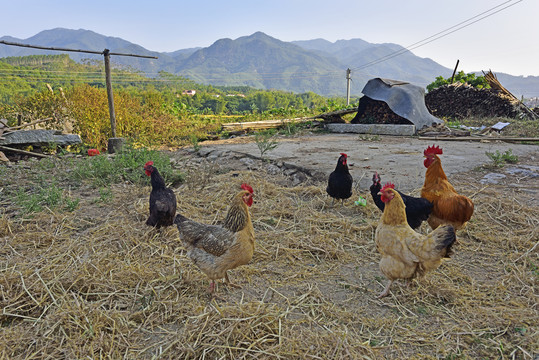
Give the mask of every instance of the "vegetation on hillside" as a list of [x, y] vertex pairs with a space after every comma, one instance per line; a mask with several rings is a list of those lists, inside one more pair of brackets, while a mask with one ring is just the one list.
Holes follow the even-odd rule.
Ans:
[[[220, 131], [222, 123], [237, 121], [252, 121], [262, 119], [302, 117], [345, 107], [344, 98], [325, 98], [312, 92], [300, 94], [275, 90], [264, 91], [242, 86], [231, 87], [202, 85], [183, 77], [161, 72], [157, 78], [147, 78], [139, 73], [123, 69], [113, 69], [113, 87], [118, 136], [130, 138], [136, 144], [144, 146], [177, 145], [192, 142], [192, 138], [203, 139]], [[111, 133], [103, 66], [92, 62], [81, 64], [75, 63], [65, 54], [0, 59], [0, 71], [6, 75], [0, 82], [0, 117], [7, 119], [10, 125], [14, 125], [20, 115], [25, 123], [38, 119], [51, 118], [44, 126], [74, 131], [79, 134], [85, 144], [103, 149]], [[185, 90], [194, 90], [194, 94], [185, 94]]]

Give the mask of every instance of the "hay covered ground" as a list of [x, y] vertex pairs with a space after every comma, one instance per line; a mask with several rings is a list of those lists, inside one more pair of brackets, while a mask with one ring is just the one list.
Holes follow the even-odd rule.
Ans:
[[454, 256], [437, 270], [414, 282], [408, 289], [402, 282], [394, 284], [389, 298], [376, 299], [386, 281], [378, 268], [379, 255], [374, 244], [374, 232], [381, 214], [373, 204], [367, 189], [355, 189], [355, 193], [368, 199], [367, 207], [355, 206], [352, 200], [332, 207], [323, 183], [312, 180], [294, 187], [284, 175], [211, 165], [184, 153], [175, 157], [174, 166], [187, 174], [185, 182], [174, 188], [180, 213], [208, 224], [224, 219], [229, 201], [244, 181], [253, 186], [256, 198], [251, 210], [257, 238], [253, 262], [230, 272], [231, 280], [243, 287], [235, 290], [219, 282], [218, 293], [222, 299], [209, 299], [207, 278], [187, 258], [174, 227], [159, 231], [146, 226], [150, 185], [114, 184], [109, 194], [89, 186], [62, 181], [62, 174], [71, 170], [60, 160], [44, 171], [54, 174], [62, 191], [81, 200], [75, 210], [48, 209], [25, 216], [5, 194], [43, 178], [43, 169], [28, 161], [1, 168], [0, 259], [0, 358], [46, 359], [74, 358], [213, 359], [267, 358], [304, 359], [437, 359], [535, 359], [538, 355], [538, 204], [525, 198], [529, 195], [518, 187], [479, 184], [483, 172], [473, 171], [450, 179], [461, 193], [474, 198], [475, 214], [465, 230], [459, 232]]

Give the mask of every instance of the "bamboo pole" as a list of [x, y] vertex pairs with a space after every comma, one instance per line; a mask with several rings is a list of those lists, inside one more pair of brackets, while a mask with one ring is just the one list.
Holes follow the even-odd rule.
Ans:
[[1, 145], [0, 144], [0, 149], [2, 150], [20, 153], [27, 155], [36, 156], [36, 157], [47, 158], [51, 156], [28, 151], [14, 148], [8, 147]]

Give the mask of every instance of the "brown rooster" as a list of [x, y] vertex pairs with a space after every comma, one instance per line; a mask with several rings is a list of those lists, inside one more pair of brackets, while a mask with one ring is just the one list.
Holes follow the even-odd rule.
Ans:
[[450, 256], [452, 246], [456, 239], [454, 226], [448, 225], [442, 226], [427, 235], [419, 234], [410, 227], [407, 222], [404, 202], [399, 193], [395, 190], [393, 184], [388, 183], [380, 190], [381, 199], [385, 205], [382, 217], [375, 233], [376, 246], [382, 257], [379, 265], [382, 272], [389, 280], [388, 284], [378, 297], [388, 296], [391, 284], [398, 279], [404, 279], [408, 280], [421, 275], [428, 271], [438, 268], [441, 263], [442, 258]]
[[147, 176], [151, 176], [151, 182], [152, 190], [150, 194], [149, 205], [150, 214], [146, 222], [147, 225], [159, 228], [162, 226], [169, 226], [173, 225], [177, 204], [176, 197], [172, 189], [166, 187], [164, 179], [153, 165], [153, 161], [148, 161], [144, 166], [144, 170]]
[[451, 224], [457, 229], [461, 229], [470, 219], [474, 210], [474, 205], [471, 199], [465, 196], [458, 194], [454, 188], [449, 182], [447, 177], [443, 170], [438, 154], [443, 154], [442, 149], [438, 146], [428, 146], [424, 153], [425, 158], [424, 165], [427, 169], [426, 171], [424, 184], [421, 190], [421, 197], [433, 203], [433, 209], [427, 221], [432, 229], [434, 229], [443, 224]]
[[215, 280], [224, 278], [226, 283], [237, 288], [238, 286], [230, 282], [226, 271], [248, 263], [253, 257], [255, 241], [254, 229], [251, 220], [249, 209], [253, 202], [253, 188], [246, 184], [241, 184], [242, 189], [232, 200], [223, 226], [202, 224], [188, 219], [180, 214], [176, 216], [174, 222], [178, 227], [180, 238], [188, 250], [187, 254], [198, 268], [208, 276], [211, 281], [209, 291], [212, 295], [215, 290]]

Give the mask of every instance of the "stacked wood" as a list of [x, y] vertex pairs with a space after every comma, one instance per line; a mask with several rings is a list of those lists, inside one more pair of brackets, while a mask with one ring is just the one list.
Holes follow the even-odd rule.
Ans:
[[312, 121], [315, 118], [311, 117], [303, 117], [305, 118], [285, 119], [271, 120], [248, 122], [240, 122], [228, 123], [222, 124], [222, 130], [230, 132], [244, 132], [256, 130], [261, 130], [273, 128], [278, 128], [283, 126], [289, 123], [296, 123]]
[[354, 124], [404, 124], [408, 125], [412, 124], [410, 121], [394, 113], [385, 102], [381, 101], [375, 100], [367, 96], [360, 97], [360, 99], [356, 116], [350, 122]]
[[513, 96], [508, 94], [503, 91], [494, 89], [481, 89], [475, 88], [467, 84], [457, 83], [445, 85], [428, 92], [425, 97], [425, 103], [431, 114], [437, 117], [442, 118], [460, 119], [472, 117], [493, 117], [522, 118], [528, 116], [526, 112], [519, 101]]

